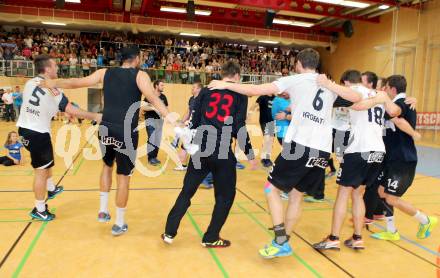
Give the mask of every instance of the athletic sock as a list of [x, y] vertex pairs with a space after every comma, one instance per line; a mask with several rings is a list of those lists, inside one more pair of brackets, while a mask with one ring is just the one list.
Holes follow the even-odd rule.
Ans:
[[334, 165], [334, 162], [333, 158], [331, 158], [328, 160], [328, 164], [330, 168], [331, 172], [336, 172], [336, 169]]
[[125, 223], [124, 217], [126, 208], [120, 208], [116, 207], [116, 219], [115, 224], [119, 226], [120, 227], [122, 227]]
[[108, 213], [108, 208], [109, 192], [100, 192], [100, 208], [99, 212], [103, 212]]
[[36, 207], [38, 212], [44, 212], [46, 209], [46, 204], [45, 200], [35, 200], [35, 207]]
[[55, 189], [55, 184], [53, 182], [52, 177], [51, 177], [47, 179], [47, 190], [50, 191], [54, 191]]
[[330, 235], [329, 237], [330, 238], [328, 239], [332, 241], [339, 240], [339, 237], [338, 236]]
[[394, 220], [394, 216], [388, 216], [387, 215], [386, 220], [387, 231], [392, 233], [396, 233], [397, 231], [396, 227], [395, 226]]
[[276, 225], [274, 226], [275, 240], [276, 243], [280, 245], [281, 245], [288, 241], [288, 236], [287, 236], [285, 228], [284, 223], [280, 223], [282, 224]]
[[424, 225], [428, 224], [429, 222], [429, 220], [427, 216], [423, 213], [417, 210], [416, 215], [415, 213], [414, 218], [416, 218], [418, 222]]

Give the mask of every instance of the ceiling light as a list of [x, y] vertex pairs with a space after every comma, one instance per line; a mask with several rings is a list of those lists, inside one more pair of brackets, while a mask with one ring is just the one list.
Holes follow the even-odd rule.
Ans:
[[268, 44], [277, 44], [280, 42], [276, 41], [264, 40], [260, 40], [257, 42]]
[[160, 9], [160, 11], [167, 12], [184, 13], [186, 13], [186, 9], [183, 8], [169, 7], [162, 6]]
[[48, 22], [44, 21], [40, 23], [43, 23], [41, 24], [49, 25], [64, 26], [66, 26], [66, 23], [56, 22]]
[[391, 6], [387, 5], [380, 5], [378, 8], [382, 10], [385, 10], [389, 8]]
[[340, 5], [351, 7], [360, 8], [365, 8], [370, 6], [370, 4], [361, 2], [351, 1], [349, 1], [345, 0], [341, 2]]
[[[183, 13], [187, 13], [186, 9], [185, 8], [173, 7], [165, 6], [161, 6], [160, 11], [165, 12]], [[196, 15], [207, 16], [211, 15], [212, 12], [209, 10], [195, 10], [195, 13]]]
[[[77, 3], [77, 4], [81, 3], [81, 0], [65, 0], [66, 3]], [[53, 2], [56, 2], [56, 0], [53, 0]]]
[[196, 15], [209, 16], [211, 15], [211, 11], [209, 10], [195, 10], [195, 13]]
[[294, 26], [305, 27], [311, 27], [315, 24], [314, 23], [298, 21], [294, 21], [282, 19], [274, 19], [273, 22], [274, 24], [278, 24]]
[[359, 8], [365, 8], [370, 6], [370, 4], [361, 2], [344, 0], [315, 0], [313, 1], [319, 2], [331, 4], [341, 5], [343, 6]]
[[188, 33], [180, 32], [182, 33], [178, 33], [180, 34], [178, 35], [185, 36], [200, 37], [201, 35], [202, 34], [192, 33]]

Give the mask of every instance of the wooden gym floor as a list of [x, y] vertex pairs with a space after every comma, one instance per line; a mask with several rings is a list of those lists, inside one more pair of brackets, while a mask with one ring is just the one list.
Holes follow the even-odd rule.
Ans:
[[[267, 174], [265, 170], [238, 170], [237, 196], [229, 218], [222, 232], [222, 236], [233, 241], [230, 248], [219, 250], [210, 250], [200, 247], [201, 236], [209, 221], [213, 205], [213, 190], [200, 190], [194, 198], [192, 206], [183, 220], [177, 237], [171, 246], [166, 245], [158, 238], [164, 228], [166, 217], [178, 194], [185, 173], [173, 171], [174, 163], [169, 162], [163, 174], [150, 179], [137, 172], [133, 175], [126, 219], [129, 226], [128, 234], [115, 238], [110, 233], [112, 222], [104, 224], [96, 221], [99, 204], [99, 175], [102, 162], [85, 160], [81, 151], [74, 161], [72, 167], [67, 168], [61, 158], [57, 156], [54, 171], [54, 181], [63, 185], [66, 191], [48, 203], [57, 216], [56, 220], [48, 223], [32, 221], [28, 215], [34, 200], [31, 188], [33, 177], [29, 155], [26, 151], [27, 165], [0, 168], [0, 277], [215, 277], [440, 277], [440, 226], [435, 230], [430, 238], [421, 241], [416, 238], [417, 224], [414, 219], [397, 212], [397, 223], [402, 239], [398, 242], [384, 242], [369, 238], [370, 231], [365, 230], [366, 250], [358, 252], [342, 247], [341, 252], [331, 251], [320, 253], [312, 249], [310, 245], [320, 240], [330, 231], [332, 205], [336, 191], [335, 177], [327, 180], [326, 202], [318, 204], [304, 204], [302, 217], [296, 228], [291, 241], [294, 251], [293, 256], [274, 260], [263, 260], [256, 251], [271, 240], [270, 221], [262, 187]], [[430, 172], [431, 176], [418, 174], [413, 185], [404, 197], [429, 214], [440, 216], [440, 168], [437, 160], [436, 173]], [[0, 140], [4, 140], [8, 131], [16, 129], [12, 123], [2, 123], [0, 127]], [[352, 231], [348, 215], [343, 229], [342, 238], [348, 238]], [[381, 231], [386, 223], [378, 222], [371, 227], [371, 231]], [[110, 212], [114, 216], [114, 191], [111, 192]], [[253, 137], [253, 146], [259, 148], [261, 141], [258, 137]], [[430, 148], [426, 153], [438, 152], [435, 157], [439, 157], [440, 149]], [[53, 129], [53, 135], [60, 128], [61, 124], [56, 122]], [[81, 146], [87, 146], [85, 136], [81, 136]], [[274, 142], [274, 155], [279, 152], [279, 146]], [[143, 130], [140, 142], [145, 142], [145, 134]], [[81, 132], [90, 126], [83, 124]], [[165, 160], [163, 152], [159, 159]]]

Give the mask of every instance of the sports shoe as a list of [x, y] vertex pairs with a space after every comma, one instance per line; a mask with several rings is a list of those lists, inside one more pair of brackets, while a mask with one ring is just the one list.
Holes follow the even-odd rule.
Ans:
[[212, 189], [213, 188], [213, 184], [208, 184], [202, 183], [201, 185], [200, 183], [200, 188], [205, 189]]
[[330, 250], [328, 249], [335, 250], [340, 250], [340, 240], [330, 240], [330, 236], [329, 236], [325, 238], [325, 239], [318, 243], [314, 244], [313, 243], [313, 248], [317, 250]]
[[373, 215], [373, 219], [376, 220], [381, 221], [386, 219], [385, 215], [381, 214], [382, 215]]
[[127, 232], [128, 230], [128, 226], [129, 225], [125, 224], [121, 227], [115, 224], [112, 227], [112, 235], [117, 236], [121, 235]]
[[204, 242], [202, 241], [201, 245], [207, 248], [225, 248], [230, 246], [231, 244], [232, 243], [228, 240], [223, 239], [219, 238], [219, 239], [213, 242]]
[[362, 239], [357, 239], [357, 240], [352, 237], [352, 238], [345, 240], [344, 243], [345, 246], [352, 249], [357, 250], [365, 249]]
[[269, 159], [262, 159], [261, 162], [262, 166], [266, 168], [272, 167], [273, 165], [272, 161]]
[[292, 255], [292, 249], [290, 245], [287, 241], [284, 244], [280, 245], [278, 244], [273, 240], [270, 245], [266, 245], [264, 248], [259, 250], [259, 254], [264, 258], [267, 259], [271, 259], [277, 257], [283, 257]]
[[284, 200], [289, 200], [289, 196], [286, 192], [282, 191], [280, 194], [281, 199]]
[[376, 233], [370, 235], [371, 237], [376, 239], [383, 240], [396, 241], [400, 240], [400, 235], [397, 230], [395, 233], [393, 233], [388, 231], [385, 231]]
[[156, 166], [161, 164], [161, 162], [156, 158], [152, 158], [148, 160], [148, 163], [151, 165]]
[[52, 221], [55, 217], [55, 215], [49, 212], [48, 207], [46, 204], [46, 210], [42, 212], [39, 212], [36, 207], [31, 211], [29, 215], [34, 219], [36, 219], [42, 221]]
[[54, 190], [52, 191], [48, 191], [48, 199], [53, 199], [58, 195], [64, 191], [64, 190], [63, 186], [56, 186]]
[[310, 203], [323, 203], [324, 201], [324, 199], [315, 199], [315, 198], [311, 196], [308, 196], [304, 198], [304, 201]]
[[365, 216], [364, 221], [365, 225], [370, 225], [374, 223], [375, 221], [372, 219], [366, 218]]
[[168, 244], [172, 244], [174, 237], [171, 236], [164, 233], [160, 235], [162, 236], [161, 237], [164, 242]]
[[428, 219], [430, 221], [426, 224], [419, 224], [419, 229], [417, 233], [417, 238], [422, 239], [424, 239], [430, 236], [431, 232], [438, 222], [438, 218], [433, 216], [428, 216]]
[[187, 169], [187, 167], [182, 165], [178, 166], [173, 169], [176, 171], [186, 171]]
[[99, 212], [98, 215], [98, 222], [103, 223], [109, 222], [111, 219], [111, 217], [109, 213], [107, 212]]
[[237, 161], [236, 165], [236, 169], [242, 170], [245, 169], [245, 165]]

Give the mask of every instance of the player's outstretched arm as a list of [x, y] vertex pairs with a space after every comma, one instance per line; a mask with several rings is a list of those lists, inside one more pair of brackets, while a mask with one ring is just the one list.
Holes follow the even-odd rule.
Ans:
[[391, 120], [396, 126], [398, 128], [409, 135], [416, 141], [420, 140], [422, 136], [421, 135], [421, 134], [414, 129], [404, 118], [394, 117], [396, 118], [392, 118]]
[[328, 79], [326, 75], [324, 74], [319, 74], [317, 78], [318, 85], [319, 85], [335, 93], [342, 98], [346, 100], [354, 103], [358, 102], [362, 100], [362, 95], [351, 88], [339, 85]]
[[65, 112], [68, 114], [77, 118], [90, 120], [95, 121], [98, 123], [100, 123], [102, 119], [102, 114], [98, 113], [89, 112], [81, 109], [74, 106], [70, 103], [68, 103], [66, 107], [64, 112]]
[[56, 88], [71, 89], [89, 87], [94, 86], [100, 83], [103, 83], [104, 76], [107, 69], [99, 69], [92, 74], [86, 77], [80, 78], [58, 79], [47, 79], [41, 80], [38, 86], [42, 88], [47, 88], [51, 89]]
[[212, 90], [221, 90], [225, 89], [239, 93], [244, 95], [251, 96], [270, 95], [277, 94], [280, 90], [272, 83], [268, 83], [259, 85], [247, 84], [242, 84], [234, 83], [218, 80], [213, 80], [208, 84], [208, 88]]

